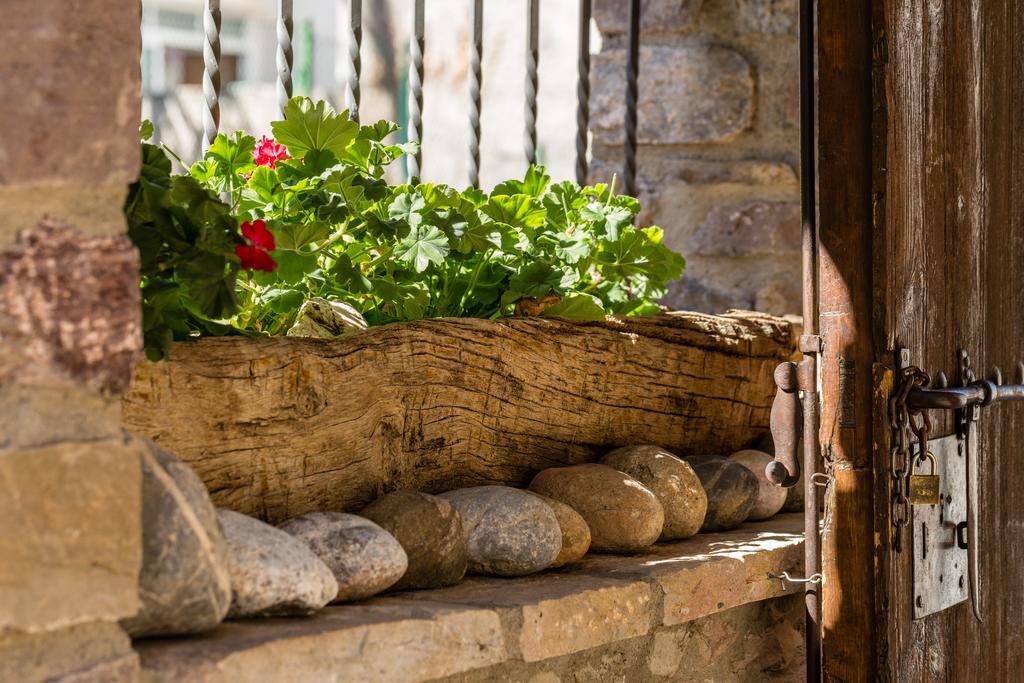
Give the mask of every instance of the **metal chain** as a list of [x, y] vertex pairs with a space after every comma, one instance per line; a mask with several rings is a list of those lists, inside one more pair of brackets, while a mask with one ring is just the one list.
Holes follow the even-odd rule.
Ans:
[[[920, 438], [924, 435], [924, 440], [920, 442], [924, 448], [931, 425], [927, 414], [917, 411], [912, 416], [906, 405], [906, 399], [912, 389], [928, 386], [929, 376], [917, 367], [909, 366], [902, 369], [895, 389], [889, 400], [889, 418], [891, 434], [890, 461], [891, 486], [893, 491], [891, 505], [891, 519], [893, 527], [893, 547], [895, 551], [902, 552], [902, 529], [910, 523], [910, 504], [908, 496], [909, 477], [913, 469], [911, 454], [911, 433], [916, 434]], [[921, 416], [921, 426], [914, 425], [911, 419]]]

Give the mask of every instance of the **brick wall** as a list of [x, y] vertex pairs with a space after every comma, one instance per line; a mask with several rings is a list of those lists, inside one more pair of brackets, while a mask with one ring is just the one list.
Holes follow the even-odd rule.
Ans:
[[[754, 309], [775, 314], [797, 313], [800, 309], [799, 161], [798, 4], [796, 0], [643, 0], [638, 123], [638, 189], [645, 208], [641, 222], [658, 224], [666, 230], [666, 243], [685, 254], [688, 264], [683, 278], [672, 286], [664, 303], [679, 309], [719, 312], [729, 308]], [[592, 76], [592, 114], [593, 142], [592, 181], [606, 181], [621, 171], [627, 5], [623, 0], [594, 0], [594, 15], [603, 39], [601, 53], [594, 58]]]
[[117, 621], [137, 611], [137, 578], [141, 557], [139, 456], [120, 431], [120, 394], [127, 386], [141, 347], [137, 253], [126, 235], [121, 209], [127, 186], [139, 173], [139, 3], [111, 0], [5, 0], [0, 25], [0, 80], [6, 93], [0, 108], [0, 384], [0, 681], [135, 681], [139, 663]]

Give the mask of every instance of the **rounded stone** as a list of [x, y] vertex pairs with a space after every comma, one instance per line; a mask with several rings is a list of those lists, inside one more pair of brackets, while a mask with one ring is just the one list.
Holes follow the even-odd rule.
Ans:
[[338, 512], [311, 512], [289, 520], [279, 525], [281, 529], [305, 542], [320, 559], [331, 569], [338, 584], [338, 593], [333, 602], [341, 602], [365, 599], [384, 591], [396, 583], [405, 574], [408, 564], [406, 553], [396, 539], [374, 522], [356, 515]]
[[696, 455], [685, 458], [700, 479], [708, 498], [708, 508], [700, 531], [704, 532], [730, 530], [738, 526], [746, 520], [756, 501], [758, 490], [758, 481], [745, 466], [724, 457], [713, 455]]
[[743, 449], [731, 455], [729, 459], [746, 467], [757, 479], [758, 491], [754, 505], [747, 518], [749, 522], [768, 519], [779, 513], [786, 501], [788, 490], [775, 484], [767, 479], [765, 472], [766, 467], [773, 460], [772, 456], [762, 451], [750, 449]]
[[408, 560], [408, 567], [402, 578], [394, 585], [393, 589], [418, 589], [435, 588], [453, 585], [461, 581], [467, 570], [467, 540], [459, 513], [448, 501], [436, 496], [409, 490], [391, 492], [362, 509], [361, 515], [376, 523], [393, 536], [405, 550]]
[[522, 576], [540, 571], [550, 566], [557, 559], [562, 547], [561, 530], [555, 512], [540, 499], [524, 491], [509, 487], [488, 485], [450, 491], [439, 496], [451, 503], [459, 513], [467, 536], [468, 568], [469, 573], [502, 576]]
[[229, 569], [229, 551], [221, 530], [216, 510], [202, 481], [188, 466], [150, 440], [139, 439], [142, 477], [142, 565], [139, 572], [139, 613], [120, 623], [131, 636], [179, 635], [198, 633], [215, 628], [226, 617], [231, 601], [231, 581]]
[[599, 461], [629, 475], [650, 489], [662, 504], [665, 514], [664, 528], [660, 537], [662, 541], [685, 539], [698, 533], [705, 517], [709, 501], [700, 480], [689, 464], [671, 453], [656, 445], [642, 445], [614, 449]]
[[640, 551], [657, 541], [664, 526], [664, 511], [656, 496], [642, 484], [628, 475], [606, 465], [590, 463], [558, 468], [545, 469], [537, 474], [529, 486], [530, 490], [564, 503], [576, 510], [587, 523], [592, 536], [591, 548], [596, 551], [614, 553], [627, 553]]
[[534, 492], [528, 491], [549, 506], [557, 518], [561, 534], [561, 550], [550, 568], [555, 568], [577, 562], [585, 556], [591, 546], [591, 533], [589, 527], [584, 519], [578, 512], [568, 505], [562, 502]]
[[232, 596], [229, 618], [242, 618], [268, 616], [300, 616], [310, 614], [322, 608], [336, 597], [338, 586], [332, 572], [303, 541], [275, 527], [254, 518], [226, 509], [218, 509], [218, 515], [229, 550]]

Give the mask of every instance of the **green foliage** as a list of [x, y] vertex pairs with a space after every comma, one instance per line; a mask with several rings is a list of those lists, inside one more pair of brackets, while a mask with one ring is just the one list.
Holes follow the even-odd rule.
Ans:
[[[607, 314], [653, 314], [668, 282], [682, 274], [684, 259], [663, 245], [661, 229], [633, 227], [640, 204], [604, 185], [582, 188], [571, 182], [552, 183], [542, 166], [531, 167], [522, 180], [503, 181], [490, 192], [424, 183], [390, 186], [384, 180], [384, 167], [416, 147], [387, 142], [398, 127], [386, 121], [360, 126], [325, 103], [297, 97], [285, 109], [284, 120], [271, 124], [277, 142], [286, 146], [290, 159], [278, 160], [273, 168], [254, 164], [255, 139], [243, 133], [219, 135], [203, 159], [192, 166], [187, 176], [170, 176], [170, 163], [158, 147], [143, 145], [145, 168], [126, 205], [132, 235], [144, 256], [143, 288], [147, 322], [147, 346], [165, 350], [169, 341], [197, 333], [284, 333], [293, 322], [302, 302], [313, 297], [343, 301], [358, 309], [370, 324], [443, 316], [498, 317], [512, 313], [517, 300], [557, 297], [541, 314], [576, 319], [598, 319]], [[239, 273], [233, 245], [243, 243], [235, 223], [263, 219], [276, 240], [274, 272]]]
[[[204, 333], [218, 334], [228, 330], [227, 320], [237, 312], [236, 279], [239, 260], [234, 256], [237, 228], [229, 207], [191, 177], [171, 175], [171, 162], [161, 149], [150, 144], [142, 144], [143, 165], [139, 180], [131, 186], [124, 208], [130, 235], [140, 253], [144, 337], [147, 355], [154, 360], [164, 357], [173, 341]], [[151, 127], [144, 124], [140, 132], [147, 138], [152, 135]]]

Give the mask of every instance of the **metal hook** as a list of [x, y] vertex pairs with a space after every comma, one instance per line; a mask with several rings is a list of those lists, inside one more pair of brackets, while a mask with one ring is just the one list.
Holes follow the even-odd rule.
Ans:
[[992, 381], [998, 386], [1003, 386], [1003, 375], [1001, 370], [998, 366], [994, 366], [992, 372]]
[[1017, 366], [1017, 380], [1016, 380], [1018, 384], [1024, 384], [1024, 361], [1018, 361]]
[[939, 371], [935, 378], [935, 383], [938, 388], [948, 388], [948, 380], [944, 372]]
[[786, 571], [779, 574], [769, 572], [767, 575], [769, 579], [780, 580], [781, 590], [786, 591], [786, 583], [797, 584], [812, 584], [819, 585], [823, 583], [823, 575], [820, 573], [816, 573], [807, 578], [795, 577], [791, 577]]

